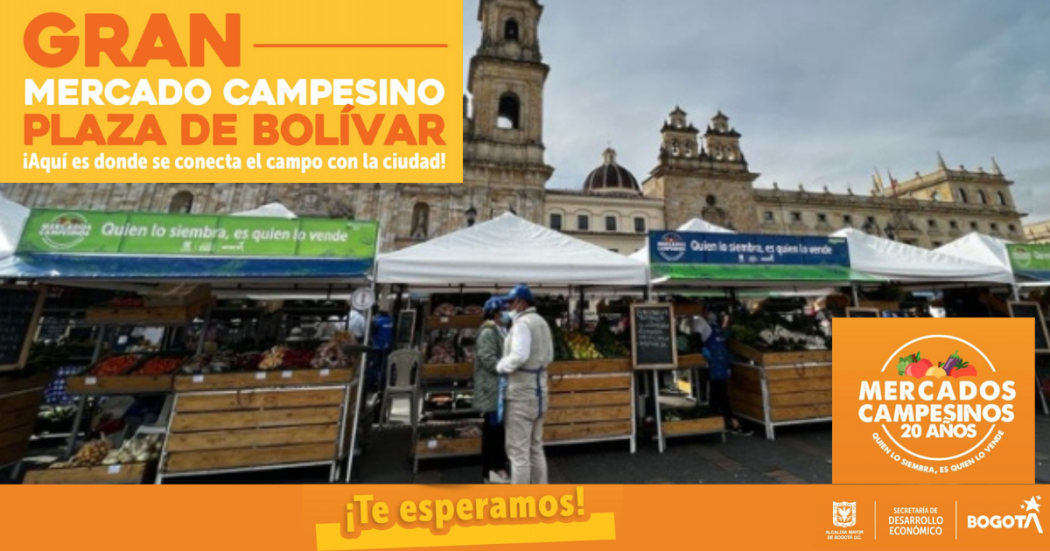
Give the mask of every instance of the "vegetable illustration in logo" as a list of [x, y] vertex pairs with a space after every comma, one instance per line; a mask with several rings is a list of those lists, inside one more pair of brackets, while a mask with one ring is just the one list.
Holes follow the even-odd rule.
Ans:
[[956, 351], [944, 362], [939, 362], [936, 369], [928, 359], [921, 358], [921, 352], [898, 359], [897, 371], [899, 376], [909, 376], [917, 378], [943, 378], [949, 376], [953, 378], [968, 377], [977, 377], [977, 368], [963, 360]]

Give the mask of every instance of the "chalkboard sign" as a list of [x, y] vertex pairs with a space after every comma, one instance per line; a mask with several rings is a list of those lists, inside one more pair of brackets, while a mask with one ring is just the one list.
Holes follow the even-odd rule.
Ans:
[[404, 310], [398, 313], [396, 328], [395, 345], [399, 347], [404, 346], [410, 346], [413, 342], [416, 319], [416, 310]]
[[880, 310], [873, 308], [848, 308], [846, 312], [848, 318], [880, 318]]
[[1035, 351], [1038, 353], [1050, 353], [1050, 340], [1040, 304], [1033, 302], [1009, 302], [1008, 306], [1012, 317], [1017, 318], [1035, 318]]
[[634, 369], [664, 369], [677, 367], [677, 353], [673, 306], [669, 304], [638, 304], [631, 307], [632, 355]]
[[0, 323], [0, 371], [12, 371], [24, 368], [28, 357], [29, 348], [34, 336], [45, 298], [44, 287], [0, 286]]

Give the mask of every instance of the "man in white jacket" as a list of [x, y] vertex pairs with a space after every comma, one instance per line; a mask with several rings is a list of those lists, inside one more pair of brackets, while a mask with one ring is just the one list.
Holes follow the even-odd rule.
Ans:
[[507, 454], [511, 464], [511, 483], [516, 484], [548, 484], [547, 465], [543, 448], [543, 418], [548, 404], [547, 367], [553, 360], [553, 344], [550, 329], [547, 323], [535, 310], [532, 292], [525, 284], [519, 284], [503, 300], [512, 316], [513, 323], [504, 345], [504, 354], [496, 368], [499, 373], [507, 375], [505, 422]]

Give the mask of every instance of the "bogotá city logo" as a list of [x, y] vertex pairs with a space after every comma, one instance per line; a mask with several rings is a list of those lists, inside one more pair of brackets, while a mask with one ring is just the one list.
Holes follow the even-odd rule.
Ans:
[[685, 241], [678, 233], [665, 233], [657, 243], [657, 252], [661, 258], [669, 262], [677, 261], [683, 257], [686, 251], [687, 246]]
[[1030, 499], [1021, 503], [1021, 513], [1012, 513], [1008, 511], [1003, 514], [995, 515], [968, 515], [966, 525], [968, 529], [975, 529], [984, 530], [988, 529], [997, 530], [1035, 530], [1040, 534], [1044, 534], [1039, 518], [1041, 496], [1034, 496]]
[[41, 225], [39, 234], [44, 243], [50, 248], [58, 250], [68, 250], [82, 243], [90, 234], [92, 226], [85, 217], [76, 213], [63, 213], [56, 216], [51, 220]]
[[1005, 438], [1009, 438], [1010, 428], [1015, 419], [1014, 402], [1017, 397], [1016, 383], [997, 373], [993, 360], [971, 342], [949, 335], [929, 335], [906, 342], [883, 363], [880, 370], [867, 380], [861, 380], [859, 389], [860, 405], [858, 412], [860, 420], [872, 428], [872, 445], [903, 468], [933, 475], [958, 472], [972, 467], [994, 453]]
[[851, 527], [856, 525], [856, 502], [833, 502], [833, 524], [838, 527]]

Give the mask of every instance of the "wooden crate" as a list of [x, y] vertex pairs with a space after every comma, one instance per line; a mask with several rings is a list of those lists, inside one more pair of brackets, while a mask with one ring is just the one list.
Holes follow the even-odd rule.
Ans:
[[761, 366], [790, 365], [813, 363], [826, 363], [831, 362], [832, 350], [814, 350], [791, 352], [766, 352], [760, 351], [749, 345], [738, 341], [729, 341], [729, 349]]
[[164, 463], [161, 467], [163, 475], [304, 463], [321, 463], [335, 460], [340, 433], [345, 426], [343, 405], [348, 392], [356, 392], [356, 386], [344, 383], [342, 388], [290, 388], [242, 389], [236, 392], [215, 391], [178, 393], [166, 446]]
[[179, 375], [175, 377], [174, 386], [175, 391], [183, 392], [237, 390], [282, 387], [339, 385], [350, 383], [355, 378], [355, 369], [317, 369], [281, 370], [193, 375]]
[[0, 466], [16, 462], [22, 459], [26, 454], [40, 405], [43, 401], [43, 386], [32, 386], [48, 380], [44, 378], [34, 377], [20, 380], [21, 384], [10, 384], [4, 387], [12, 391], [0, 396]]
[[719, 433], [725, 431], [725, 422], [723, 416], [704, 418], [674, 421], [663, 421], [661, 425], [663, 436], [677, 436], [707, 434]]
[[154, 465], [147, 463], [132, 463], [130, 464], [89, 467], [76, 467], [70, 468], [33, 470], [26, 472], [22, 484], [143, 484], [152, 471]]
[[484, 321], [484, 317], [481, 315], [472, 316], [466, 315], [457, 315], [455, 316], [429, 316], [425, 318], [426, 329], [430, 330], [447, 329], [476, 329], [480, 327]]
[[471, 363], [458, 363], [456, 364], [425, 364], [422, 369], [421, 379], [426, 380], [455, 379], [469, 379], [473, 377], [474, 371], [474, 365]]
[[[770, 368], [736, 365], [733, 369], [733, 379], [730, 386], [730, 395], [734, 410], [753, 418], [765, 419], [764, 406], [768, 403], [771, 422], [796, 421], [831, 417], [832, 391], [831, 366], [826, 365], [801, 368]], [[761, 386], [764, 373], [768, 394], [764, 399]]]
[[612, 439], [618, 439], [633, 437], [633, 429], [631, 420], [577, 424], [573, 425], [544, 425], [544, 441], [550, 443]]
[[545, 440], [551, 443], [625, 438], [633, 436], [632, 382], [634, 377], [630, 359], [613, 359], [564, 362], [557, 362], [550, 367], [552, 374], [548, 382], [549, 404], [544, 423]]
[[42, 373], [28, 377], [8, 376], [0, 377], [0, 398], [6, 395], [36, 388], [44, 388], [51, 380], [51, 375], [46, 373]]
[[154, 393], [167, 393], [173, 391], [174, 375], [149, 376], [134, 375], [116, 376], [74, 376], [67, 378], [66, 389], [69, 394], [78, 395], [132, 395]]
[[618, 359], [583, 360], [569, 361], [560, 361], [551, 363], [548, 367], [548, 373], [552, 375], [585, 374], [616, 373], [630, 373], [633, 371], [630, 358]]
[[706, 359], [704, 358], [702, 354], [690, 354], [686, 355], [678, 355], [678, 367], [682, 369], [703, 368], [707, 367]]
[[466, 456], [480, 455], [481, 451], [481, 438], [453, 438], [431, 439], [420, 437], [416, 443], [415, 454], [417, 459], [421, 459], [445, 457]]
[[204, 314], [210, 301], [202, 301], [184, 306], [148, 307], [103, 307], [89, 308], [85, 314], [85, 320], [90, 324], [142, 324], [177, 325], [190, 323], [193, 319]]

